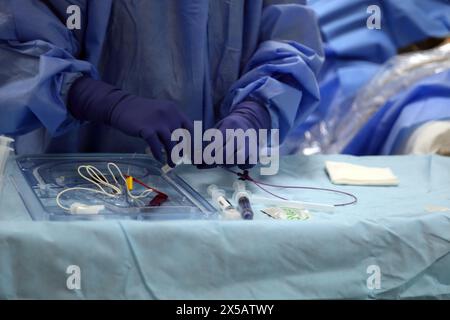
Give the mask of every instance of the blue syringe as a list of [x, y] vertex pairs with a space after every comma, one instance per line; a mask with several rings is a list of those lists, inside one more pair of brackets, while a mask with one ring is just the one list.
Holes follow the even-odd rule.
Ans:
[[253, 218], [253, 211], [251, 207], [250, 201], [251, 193], [246, 189], [245, 182], [243, 181], [236, 181], [233, 183], [233, 187], [235, 191], [233, 195], [234, 202], [238, 204], [238, 208], [240, 212], [243, 219], [248, 220], [252, 220]]

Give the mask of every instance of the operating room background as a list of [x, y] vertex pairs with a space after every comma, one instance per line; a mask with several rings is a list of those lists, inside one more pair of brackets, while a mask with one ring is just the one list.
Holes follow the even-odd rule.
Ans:
[[[450, 1], [423, 1], [419, 0], [405, 1], [363, 1], [341, 0], [333, 1], [313, 0], [308, 2], [317, 12], [325, 48], [326, 61], [319, 78], [321, 100], [317, 109], [306, 121], [294, 131], [284, 146], [286, 153], [298, 152], [305, 154], [328, 153], [344, 153], [358, 155], [421, 153], [434, 153], [447, 154], [450, 143], [450, 90], [449, 84], [450, 45], [446, 45], [450, 32]], [[369, 29], [365, 23], [369, 14], [366, 9], [372, 5], [379, 6], [381, 14], [380, 29]]]
[[[344, 153], [358, 155], [398, 154], [407, 153], [448, 153], [450, 129], [449, 45], [445, 46], [445, 40], [450, 36], [450, 5], [448, 0], [409, 0], [405, 1], [385, 0], [310, 0], [309, 4], [317, 14], [325, 53], [325, 62], [318, 77], [321, 99], [313, 113], [299, 126], [293, 128], [282, 147], [283, 154]], [[89, 151], [130, 152], [146, 144], [139, 138], [128, 138], [129, 144], [119, 146], [116, 142], [124, 139], [124, 134], [111, 128], [86, 125], [80, 130], [73, 130], [61, 136], [53, 136], [47, 129], [41, 128], [16, 137], [17, 153], [40, 153], [44, 151], [42, 147], [50, 140], [52, 152], [67, 151], [67, 145], [76, 145], [77, 141], [84, 141], [83, 149]], [[374, 4], [381, 9], [381, 29], [369, 29], [366, 22], [370, 14], [366, 9]], [[9, 61], [11, 57], [4, 55], [1, 61]], [[108, 136], [109, 140], [99, 140], [101, 136]], [[28, 68], [26, 63], [21, 68]]]

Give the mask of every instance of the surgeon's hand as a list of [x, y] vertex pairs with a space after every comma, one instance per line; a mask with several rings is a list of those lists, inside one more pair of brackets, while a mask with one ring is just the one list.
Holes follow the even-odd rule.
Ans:
[[167, 162], [171, 167], [175, 167], [171, 159], [171, 151], [177, 142], [171, 141], [171, 135], [173, 131], [179, 128], [183, 128], [192, 132], [192, 127], [189, 120], [178, 108], [173, 102], [161, 100], [151, 100], [143, 98], [137, 96], [129, 95], [119, 102], [111, 114], [110, 125], [131, 136], [142, 137], [148, 143], [153, 155], [158, 161], [163, 162], [163, 158], [161, 150], [163, 146], [167, 157]]
[[191, 121], [179, 110], [176, 104], [170, 101], [162, 100], [152, 100], [133, 95], [103, 82], [86, 77], [81, 77], [72, 85], [68, 97], [68, 107], [73, 116], [78, 119], [97, 122], [106, 124], [120, 130], [126, 134], [137, 137], [142, 137], [148, 143], [154, 157], [159, 161], [165, 163], [161, 151], [163, 146], [167, 156], [167, 163], [173, 167], [174, 165], [170, 158], [171, 152], [176, 142], [171, 142], [171, 132], [179, 128], [188, 129], [191, 133], [193, 130]]
[[[221, 131], [224, 143], [223, 148], [223, 158], [222, 162], [225, 167], [231, 167], [237, 165], [241, 169], [248, 169], [254, 166], [259, 160], [259, 131], [261, 129], [271, 129], [271, 118], [267, 109], [255, 102], [251, 101], [246, 101], [236, 106], [230, 114], [218, 122], [215, 127], [216, 128]], [[227, 142], [226, 130], [228, 129], [236, 130], [241, 128], [244, 132], [250, 129], [254, 129], [256, 132], [256, 140], [250, 141], [249, 139], [241, 140], [246, 142], [243, 144], [239, 144], [239, 139], [234, 138]], [[217, 164], [210, 165], [203, 164], [196, 166], [201, 169], [210, 168], [217, 166]], [[233, 148], [227, 148], [225, 143], [232, 143]]]

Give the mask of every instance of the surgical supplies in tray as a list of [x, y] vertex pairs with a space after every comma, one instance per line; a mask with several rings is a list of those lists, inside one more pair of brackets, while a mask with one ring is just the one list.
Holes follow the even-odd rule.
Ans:
[[154, 220], [177, 219], [201, 219], [216, 218], [217, 214], [212, 206], [172, 171], [167, 172], [161, 169], [159, 164], [147, 155], [89, 154], [76, 154], [72, 155], [47, 155], [25, 156], [17, 157], [17, 165], [22, 174], [13, 175], [13, 181], [27, 208], [33, 220], [86, 220], [119, 219]]

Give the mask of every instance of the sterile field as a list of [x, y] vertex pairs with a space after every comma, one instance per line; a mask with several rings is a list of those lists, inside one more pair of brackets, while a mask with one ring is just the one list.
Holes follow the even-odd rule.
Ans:
[[148, 309], [181, 318], [191, 317], [276, 316], [301, 311], [307, 300], [450, 300], [450, 0], [135, 0], [0, 0], [0, 300], [172, 300], [168, 303], [154, 302]]

